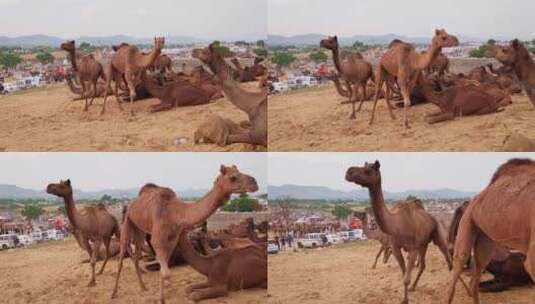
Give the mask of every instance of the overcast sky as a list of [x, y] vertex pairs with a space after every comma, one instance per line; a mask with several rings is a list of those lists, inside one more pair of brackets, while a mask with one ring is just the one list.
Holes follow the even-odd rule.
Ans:
[[233, 39], [258, 39], [266, 36], [267, 24], [267, 0], [196, 0], [192, 1], [178, 0], [32, 0], [0, 0], [0, 35], [11, 37], [21, 35], [44, 34], [57, 36], [65, 38], [73, 38], [86, 35], [95, 36], [107, 36], [121, 34], [137, 37], [152, 37], [156, 35], [184, 35], [212, 39], [224, 39], [229, 37]]
[[291, 184], [313, 186], [325, 186], [339, 190], [355, 190], [361, 187], [345, 181], [345, 174], [347, 169], [352, 166], [361, 166], [366, 162], [373, 162], [378, 159], [381, 164], [381, 173], [384, 190], [391, 191], [422, 190], [433, 190], [441, 188], [448, 188], [465, 191], [480, 191], [487, 185], [498, 166], [510, 159], [516, 157], [530, 157], [535, 159], [535, 153], [516, 154], [500, 153], [270, 153], [268, 157], [269, 161], [268, 182], [271, 185]]
[[236, 165], [241, 172], [251, 175], [256, 179], [260, 189], [259, 193], [267, 191], [267, 157], [265, 153], [213, 153], [0, 153], [0, 184], [13, 184], [21, 187], [41, 190], [45, 188], [48, 183], [70, 178], [75, 188], [90, 191], [101, 190], [105, 188], [119, 189], [138, 188], [148, 182], [152, 182], [178, 190], [191, 188], [198, 189], [210, 189], [219, 173], [220, 164]]
[[451, 0], [445, 1], [411, 0], [397, 1], [375, 0], [269, 0], [268, 32], [271, 34], [290, 35], [310, 33], [337, 34], [343, 36], [348, 36], [356, 34], [366, 34], [379, 35], [392, 33], [410, 36], [420, 36], [431, 37], [434, 29], [438, 27], [445, 27], [451, 33], [484, 38], [492, 35], [523, 38], [535, 37], [535, 1], [531, 0], [500, 1], [494, 0]]

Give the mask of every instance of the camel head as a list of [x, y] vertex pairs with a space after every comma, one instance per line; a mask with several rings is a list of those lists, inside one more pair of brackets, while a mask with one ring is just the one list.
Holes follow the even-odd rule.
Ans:
[[457, 37], [452, 35], [450, 35], [443, 29], [439, 29], [435, 30], [435, 35], [432, 40], [432, 45], [442, 48], [443, 47], [454, 47], [459, 45], [459, 42]]
[[329, 36], [329, 37], [320, 41], [320, 47], [332, 50], [338, 49], [338, 41], [337, 36]]
[[165, 44], [165, 38], [163, 37], [155, 37], [154, 40], [154, 48], [159, 51], [161, 51], [163, 48]]
[[60, 45], [60, 48], [68, 52], [74, 52], [75, 50], [75, 40], [70, 40], [65, 42]]
[[195, 58], [199, 59], [202, 63], [209, 65], [213, 60], [212, 55], [213, 57], [213, 55], [211, 50], [209, 46], [208, 48], [204, 48], [200, 49], [200, 48], [192, 50], [192, 57]]
[[122, 42], [124, 43], [121, 43], [117, 45], [113, 45], [112, 48], [115, 52], [116, 52], [123, 47], [125, 47], [129, 46], [129, 44]]
[[503, 46], [496, 46], [495, 49], [494, 57], [503, 64], [507, 66], [512, 66], [521, 58], [525, 60], [529, 60], [530, 56], [529, 52], [523, 44], [517, 39], [514, 39], [509, 45]]
[[241, 173], [235, 165], [227, 167], [228, 166], [221, 165], [220, 170], [220, 174], [216, 182], [222, 188], [225, 193], [238, 193], [255, 192], [258, 190], [258, 186], [256, 180], [251, 176]]
[[73, 191], [72, 188], [70, 179], [68, 179], [64, 181], [62, 180], [58, 183], [52, 183], [48, 185], [46, 191], [47, 193], [61, 197], [65, 197], [71, 195]]
[[345, 177], [346, 181], [355, 183], [364, 187], [369, 187], [378, 184], [381, 180], [380, 168], [380, 164], [377, 160], [373, 163], [366, 163], [361, 167], [356, 166], [354, 167], [350, 167], [347, 171]]

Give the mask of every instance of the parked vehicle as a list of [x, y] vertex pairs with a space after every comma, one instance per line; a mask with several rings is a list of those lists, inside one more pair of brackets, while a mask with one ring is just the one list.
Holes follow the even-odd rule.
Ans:
[[59, 240], [64, 238], [65, 236], [65, 235], [62, 231], [54, 229], [49, 229], [51, 230], [47, 230], [46, 233], [48, 240]]
[[20, 241], [20, 245], [24, 247], [28, 246], [34, 243], [34, 241], [31, 235], [18, 235], [19, 241]]
[[339, 244], [343, 242], [342, 238], [337, 234], [326, 234], [327, 241], [327, 245], [334, 245]]
[[0, 235], [0, 249], [4, 250], [16, 247], [15, 242], [14, 234], [2, 234], [4, 235]]
[[268, 243], [267, 250], [268, 254], [275, 254], [279, 252], [279, 248], [276, 241], [272, 240], [269, 240]]
[[297, 244], [299, 248], [314, 248], [321, 247], [325, 245], [324, 238], [325, 238], [325, 234], [321, 233], [308, 233], [310, 234], [306, 234], [304, 238], [297, 239]]
[[39, 242], [44, 240], [43, 239], [42, 232], [40, 230], [36, 230], [34, 231], [30, 234], [32, 238], [35, 242]]
[[274, 82], [270, 85], [272, 85], [272, 92], [275, 93], [282, 93], [289, 90], [289, 89], [288, 85], [284, 82]]

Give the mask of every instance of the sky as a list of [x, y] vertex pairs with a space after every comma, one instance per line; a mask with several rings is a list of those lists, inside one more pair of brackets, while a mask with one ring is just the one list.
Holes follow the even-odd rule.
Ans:
[[373, 162], [378, 159], [381, 164], [381, 175], [384, 190], [396, 192], [411, 190], [432, 190], [447, 188], [463, 191], [472, 191], [479, 192], [488, 184], [493, 174], [497, 168], [511, 158], [518, 157], [535, 159], [535, 153], [409, 153], [270, 153], [268, 157], [269, 164], [268, 175], [268, 184], [278, 186], [285, 184], [291, 184], [311, 186], [324, 186], [338, 190], [352, 190], [361, 189], [358, 185], [345, 181], [345, 174], [347, 169], [352, 166], [361, 166], [366, 162]]
[[70, 178], [74, 188], [89, 191], [95, 191], [105, 189], [125, 189], [138, 188], [146, 183], [151, 182], [177, 190], [192, 189], [210, 189], [219, 173], [220, 165], [236, 165], [241, 172], [251, 175], [256, 179], [259, 186], [259, 193], [265, 193], [267, 186], [267, 157], [265, 153], [186, 153], [38, 153], [7, 153], [0, 153], [0, 184], [9, 184], [41, 191], [49, 183]]
[[411, 0], [397, 1], [375, 0], [269, 0], [268, 33], [287, 36], [306, 33], [335, 34], [342, 36], [351, 36], [356, 34], [375, 35], [380, 35], [392, 33], [416, 37], [432, 37], [434, 28], [445, 28], [448, 32], [453, 34], [484, 38], [494, 35], [499, 36], [525, 38], [535, 38], [535, 19], [533, 15], [535, 11], [535, 1], [531, 0], [500, 1], [494, 0], [451, 0], [445, 1]]
[[193, 1], [177, 0], [18, 0], [0, 0], [0, 35], [11, 37], [22, 35], [44, 34], [66, 38], [75, 38], [81, 36], [109, 36], [119, 34], [145, 38], [160, 35], [183, 35], [211, 39], [223, 39], [227, 38], [252, 40], [266, 37], [267, 27], [267, 0], [197, 0]]

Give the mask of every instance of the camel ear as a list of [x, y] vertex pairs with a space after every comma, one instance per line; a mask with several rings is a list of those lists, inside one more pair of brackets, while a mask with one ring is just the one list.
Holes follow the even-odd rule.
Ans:
[[518, 49], [520, 44], [520, 43], [518, 39], [514, 39], [511, 43], [511, 45], [514, 47], [512, 48]]
[[71, 186], [71, 182], [70, 179], [67, 179], [65, 182], [65, 183], [67, 186]]
[[372, 166], [375, 170], [379, 170], [380, 168], [380, 163], [377, 159], [374, 164]]
[[224, 165], [221, 165], [220, 168], [220, 172], [223, 176], [224, 174], [225, 176], [227, 169]]

